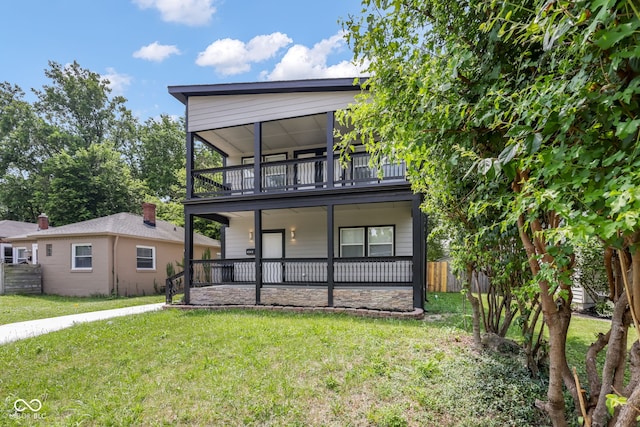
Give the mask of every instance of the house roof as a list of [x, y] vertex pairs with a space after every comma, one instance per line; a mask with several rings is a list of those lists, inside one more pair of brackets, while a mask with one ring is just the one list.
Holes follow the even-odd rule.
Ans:
[[30, 223], [10, 220], [2, 220], [0, 223], [0, 239], [15, 236], [22, 235], [38, 231], [38, 224], [34, 223]]
[[[49, 229], [14, 237], [16, 239], [23, 239], [27, 240], [46, 237], [74, 237], [103, 235], [126, 236], [154, 240], [183, 243], [185, 232], [184, 228], [162, 220], [156, 220], [156, 226], [154, 227], [144, 224], [142, 216], [129, 213], [119, 213], [111, 215]], [[194, 244], [206, 246], [220, 246], [220, 242], [194, 232]]]
[[[214, 84], [204, 85], [192, 85], [168, 86], [168, 92], [186, 106], [188, 96], [236, 95], [245, 94], [278, 93], [314, 92], [357, 91], [362, 87], [358, 84], [354, 84], [357, 78], [347, 78], [314, 79], [300, 80], [278, 81], [259, 82]], [[360, 78], [360, 82], [366, 80], [366, 78]]]

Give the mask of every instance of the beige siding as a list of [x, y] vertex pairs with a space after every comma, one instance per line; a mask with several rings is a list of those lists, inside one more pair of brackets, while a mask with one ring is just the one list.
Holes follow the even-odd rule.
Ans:
[[[284, 210], [279, 211], [275, 210], [268, 211], [263, 214], [263, 229], [285, 229], [285, 257], [292, 258], [327, 258], [326, 235], [327, 218], [325, 209], [315, 208], [308, 209]], [[367, 204], [357, 208], [353, 206], [340, 206], [335, 208], [334, 217], [335, 228], [334, 233], [334, 250], [335, 256], [339, 256], [339, 227], [390, 225], [395, 225], [395, 256], [412, 256], [412, 226], [411, 209], [409, 204], [394, 205], [390, 204]], [[248, 218], [232, 218], [229, 227], [225, 232], [227, 258], [253, 258], [246, 255], [246, 249], [255, 247], [254, 241], [249, 241], [249, 232], [254, 230], [254, 220], [252, 216]], [[291, 230], [295, 230], [296, 238], [292, 240], [290, 234]]]
[[[43, 293], [73, 296], [108, 295], [115, 292], [122, 296], [145, 295], [152, 294], [164, 286], [167, 275], [165, 266], [170, 262], [183, 261], [184, 243], [164, 242], [120, 236], [94, 236], [66, 239], [39, 239], [39, 259], [43, 272]], [[73, 270], [71, 266], [72, 244], [90, 243], [92, 247], [92, 270]], [[156, 268], [152, 270], [137, 270], [137, 259], [136, 246], [155, 247]], [[200, 259], [205, 248], [197, 245], [194, 249], [196, 258]], [[46, 244], [52, 244], [52, 256], [46, 256]], [[220, 248], [211, 248], [212, 258], [216, 258]], [[175, 271], [181, 271], [178, 266]]]
[[[155, 293], [164, 286], [167, 276], [166, 268], [168, 263], [173, 263], [177, 273], [181, 267], [175, 267], [178, 262], [182, 263], [184, 256], [184, 244], [132, 238], [123, 236], [118, 238], [116, 249], [116, 265], [117, 275], [115, 283], [118, 294], [126, 296], [133, 295], [147, 295]], [[155, 269], [137, 269], [137, 246], [151, 247], [155, 248]], [[205, 248], [196, 246], [194, 252], [197, 259], [201, 258]], [[211, 258], [216, 258], [219, 248], [211, 248]]]
[[346, 92], [304, 93], [272, 94], [212, 96], [190, 97], [188, 104], [188, 131], [192, 132], [239, 125], [264, 121], [275, 120], [314, 114], [343, 109], [354, 102], [354, 97], [357, 92]]
[[[93, 236], [88, 237], [65, 239], [39, 239], [39, 261], [42, 266], [43, 282], [43, 293], [72, 296], [108, 295], [110, 291], [110, 275], [112, 259], [110, 237], [98, 237]], [[87, 243], [92, 244], [92, 268], [88, 270], [72, 270], [72, 244]], [[52, 256], [46, 256], [46, 244], [52, 244]]]

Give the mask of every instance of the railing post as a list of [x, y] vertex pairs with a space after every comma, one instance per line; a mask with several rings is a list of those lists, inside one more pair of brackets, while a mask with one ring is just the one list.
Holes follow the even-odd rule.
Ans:
[[172, 303], [172, 299], [171, 290], [173, 284], [171, 280], [168, 277], [166, 280], [165, 288], [165, 292], [166, 304], [170, 304]]

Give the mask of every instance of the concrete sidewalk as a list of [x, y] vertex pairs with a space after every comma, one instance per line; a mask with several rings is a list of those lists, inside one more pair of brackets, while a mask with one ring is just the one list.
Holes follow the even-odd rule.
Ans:
[[0, 345], [18, 340], [36, 336], [70, 327], [77, 323], [82, 323], [147, 312], [160, 310], [166, 303], [157, 303], [151, 304], [99, 311], [42, 319], [21, 322], [3, 325], [0, 325]]

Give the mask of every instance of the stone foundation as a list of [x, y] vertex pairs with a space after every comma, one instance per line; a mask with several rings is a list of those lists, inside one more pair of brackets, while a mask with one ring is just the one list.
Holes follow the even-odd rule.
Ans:
[[334, 297], [334, 307], [360, 308], [364, 308], [380, 310], [399, 311], [414, 311], [413, 296], [413, 291], [411, 288], [393, 289], [345, 289], [335, 288], [333, 293]]
[[328, 292], [326, 288], [295, 288], [273, 287], [266, 287], [261, 289], [261, 304], [266, 305], [294, 306], [303, 307], [324, 307], [328, 305]]
[[[409, 312], [414, 310], [413, 303], [413, 288], [335, 288], [333, 294], [334, 307], [339, 308]], [[328, 290], [324, 288], [292, 287], [274, 287], [261, 288], [261, 305], [270, 306], [313, 307], [328, 307]], [[197, 288], [191, 288], [190, 293], [190, 305], [234, 305], [238, 306], [255, 305], [256, 301], [255, 286], [229, 286], [222, 285]]]
[[255, 304], [256, 300], [255, 287], [251, 286], [226, 286], [214, 286], [190, 289], [190, 303], [194, 305], [248, 305]]

